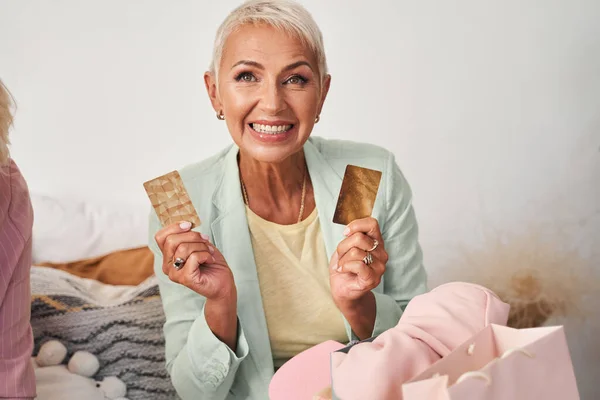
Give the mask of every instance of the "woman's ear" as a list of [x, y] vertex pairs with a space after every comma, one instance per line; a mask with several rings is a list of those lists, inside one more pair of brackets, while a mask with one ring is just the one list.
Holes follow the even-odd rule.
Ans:
[[217, 82], [214, 72], [207, 71], [204, 75], [204, 80], [206, 89], [212, 105], [216, 113], [222, 112], [223, 110], [222, 104], [218, 95]]
[[331, 81], [331, 75], [327, 74], [323, 79], [321, 93], [320, 103], [319, 103], [317, 115], [320, 115], [322, 111], [323, 106], [329, 90]]

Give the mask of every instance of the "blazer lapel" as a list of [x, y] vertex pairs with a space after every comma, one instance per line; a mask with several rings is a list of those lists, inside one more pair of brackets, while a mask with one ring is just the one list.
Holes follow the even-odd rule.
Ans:
[[306, 143], [304, 147], [305, 156], [309, 173], [312, 181], [315, 200], [318, 211], [321, 228], [329, 261], [343, 237], [343, 232], [346, 226], [333, 223], [333, 218], [343, 178], [334, 170], [310, 139]]
[[211, 226], [215, 244], [222, 252], [233, 274], [236, 283], [238, 298], [238, 316], [249, 346], [251, 355], [256, 367], [267, 386], [273, 374], [273, 363], [268, 332], [257, 275], [256, 267], [243, 199], [241, 194], [237, 158], [239, 148], [235, 144], [227, 154], [221, 180], [218, 184], [213, 197], [213, 202], [219, 211]]
[[[319, 215], [320, 225], [325, 243], [328, 259], [330, 260], [338, 245], [344, 238], [343, 232], [345, 228], [344, 225], [333, 223], [333, 217], [342, 183], [343, 177], [338, 174], [324, 157], [317, 147], [309, 140], [304, 147], [307, 165], [313, 186], [315, 200]], [[351, 327], [346, 318], [342, 315], [347, 335], [350, 341], [353, 337]]]

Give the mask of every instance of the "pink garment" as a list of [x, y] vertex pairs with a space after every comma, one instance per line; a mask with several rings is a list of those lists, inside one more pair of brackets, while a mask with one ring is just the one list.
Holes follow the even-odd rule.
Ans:
[[30, 272], [32, 256], [32, 235], [33, 213], [27, 185], [16, 164], [11, 159], [9, 164], [0, 168], [0, 399], [32, 399], [36, 396], [35, 375], [30, 361], [33, 348], [33, 337], [30, 322], [31, 305], [30, 282]]
[[391, 399], [402, 400], [402, 384], [426, 369], [469, 339], [489, 324], [505, 325], [508, 318], [509, 305], [503, 302], [492, 292], [484, 287], [467, 283], [448, 283], [440, 286], [429, 292], [412, 299], [396, 327], [389, 329], [371, 342], [360, 343], [351, 348], [348, 354], [337, 352], [332, 353], [332, 375], [333, 389], [337, 397], [342, 400], [375, 399], [382, 400]]
[[345, 347], [346, 346], [336, 341], [330, 340], [312, 347], [300, 353], [284, 364], [278, 369], [271, 381], [269, 387], [269, 400], [304, 400], [311, 399], [316, 400], [313, 397], [318, 391], [331, 386], [330, 371], [330, 354]]

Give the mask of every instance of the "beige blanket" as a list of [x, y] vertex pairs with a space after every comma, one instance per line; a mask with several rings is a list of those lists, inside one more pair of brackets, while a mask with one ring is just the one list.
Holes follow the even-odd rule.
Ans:
[[153, 274], [153, 255], [148, 247], [142, 247], [131, 249], [113, 252], [103, 256], [66, 263], [40, 263], [36, 265], [58, 269], [83, 278], [93, 279], [106, 284], [117, 285], [138, 285]]

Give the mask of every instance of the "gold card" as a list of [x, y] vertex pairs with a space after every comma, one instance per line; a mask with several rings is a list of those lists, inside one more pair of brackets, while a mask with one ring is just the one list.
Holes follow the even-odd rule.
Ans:
[[163, 227], [177, 222], [186, 221], [192, 223], [192, 228], [199, 226], [201, 222], [199, 217], [189, 197], [178, 171], [173, 171], [169, 173], [151, 180], [144, 183], [144, 187], [155, 211]]
[[352, 165], [347, 165], [344, 176], [333, 220], [334, 223], [347, 225], [354, 220], [364, 218], [371, 216], [380, 183], [382, 172]]

